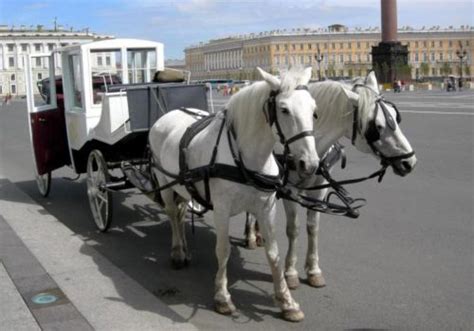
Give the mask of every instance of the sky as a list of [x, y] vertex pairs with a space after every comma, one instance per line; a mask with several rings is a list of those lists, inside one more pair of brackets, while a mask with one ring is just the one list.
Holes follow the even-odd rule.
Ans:
[[[92, 32], [120, 37], [145, 39], [163, 42], [165, 46], [165, 58], [170, 59], [184, 59], [184, 50], [187, 46], [231, 35], [252, 33], [281, 29], [326, 27], [335, 23], [343, 24], [351, 28], [362, 28], [380, 26], [380, 0], [230, 0], [183, 0], [177, 1], [163, 0], [0, 0], [0, 24], [19, 26], [43, 25], [47, 27], [53, 27], [55, 17], [60, 25], [77, 30], [88, 28]], [[398, 0], [398, 27], [408, 25], [419, 28], [437, 25], [442, 27], [466, 25], [474, 26], [473, 0]]]

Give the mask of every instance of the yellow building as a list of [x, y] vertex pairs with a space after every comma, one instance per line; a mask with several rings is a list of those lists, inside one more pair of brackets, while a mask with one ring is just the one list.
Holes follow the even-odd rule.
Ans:
[[[255, 67], [259, 66], [270, 72], [275, 73], [292, 63], [313, 66], [314, 73], [313, 77], [318, 77], [319, 69], [322, 77], [347, 77], [365, 75], [372, 67], [371, 47], [378, 44], [381, 39], [381, 34], [379, 28], [371, 28], [350, 30], [341, 25], [333, 25], [325, 29], [309, 29], [277, 30], [214, 40], [185, 48], [186, 69], [191, 71], [193, 79], [221, 78], [228, 79], [256, 79]], [[442, 77], [451, 74], [460, 76], [460, 59], [456, 52], [467, 52], [463, 58], [463, 77], [472, 77], [474, 72], [472, 56], [474, 51], [474, 27], [462, 26], [458, 28], [443, 28], [437, 27], [418, 29], [403, 26], [398, 32], [398, 38], [401, 43], [408, 46], [409, 54], [409, 66], [397, 69], [410, 71], [412, 79], [424, 77]], [[318, 49], [321, 56], [317, 61]]]

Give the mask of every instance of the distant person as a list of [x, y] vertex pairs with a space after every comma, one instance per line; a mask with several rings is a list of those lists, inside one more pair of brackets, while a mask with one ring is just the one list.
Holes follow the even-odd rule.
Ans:
[[458, 81], [459, 92], [460, 90], [461, 92], [463, 85], [463, 80], [460, 78]]

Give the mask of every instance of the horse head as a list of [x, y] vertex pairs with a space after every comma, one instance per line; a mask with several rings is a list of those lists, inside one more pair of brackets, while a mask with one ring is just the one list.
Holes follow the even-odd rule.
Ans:
[[400, 176], [405, 176], [413, 170], [417, 162], [416, 156], [412, 147], [400, 128], [401, 116], [395, 104], [384, 99], [379, 90], [375, 74], [372, 70], [367, 76], [363, 82], [358, 81], [354, 83], [352, 91], [344, 89], [346, 95], [354, 107], [354, 112], [352, 132], [352, 143], [360, 151], [374, 154], [377, 158], [381, 159], [382, 165], [392, 166], [394, 173]]
[[319, 166], [319, 157], [316, 150], [313, 132], [313, 117], [316, 111], [316, 102], [308, 91], [307, 86], [311, 77], [311, 68], [302, 69], [294, 68], [288, 71], [281, 79], [266, 72], [260, 68], [257, 68], [260, 75], [270, 88], [270, 94], [264, 106], [264, 113], [267, 123], [271, 126], [273, 134], [276, 140], [281, 142], [285, 149], [284, 153], [293, 158], [298, 173], [301, 178], [305, 178], [313, 174]]

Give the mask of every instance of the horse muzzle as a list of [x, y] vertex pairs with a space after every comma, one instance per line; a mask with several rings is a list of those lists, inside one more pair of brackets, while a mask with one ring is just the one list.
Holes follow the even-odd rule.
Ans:
[[392, 167], [395, 174], [399, 176], [403, 177], [407, 175], [413, 171], [417, 163], [417, 159], [415, 155], [414, 155], [409, 158], [405, 159], [401, 159], [396, 161], [392, 163]]
[[304, 155], [299, 158], [298, 158], [296, 162], [296, 169], [299, 177], [303, 179], [303, 178], [307, 178], [314, 174], [318, 168], [319, 166], [319, 158], [315, 156]]

